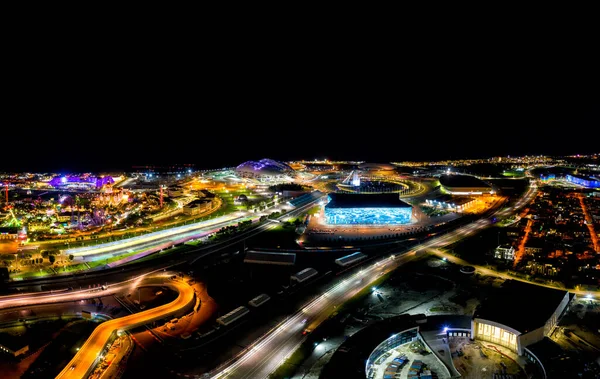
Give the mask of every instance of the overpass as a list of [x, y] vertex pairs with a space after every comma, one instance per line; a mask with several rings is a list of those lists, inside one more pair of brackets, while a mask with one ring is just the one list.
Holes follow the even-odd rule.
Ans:
[[187, 308], [195, 306], [195, 296], [193, 288], [182, 281], [178, 280], [173, 280], [159, 284], [162, 286], [170, 287], [179, 293], [178, 297], [172, 302], [149, 310], [124, 317], [104, 322], [95, 328], [93, 332], [66, 367], [58, 374], [56, 378], [82, 378], [87, 377], [99, 359], [105, 347], [115, 335], [118, 332], [128, 330], [151, 322], [157, 320], [169, 317]]

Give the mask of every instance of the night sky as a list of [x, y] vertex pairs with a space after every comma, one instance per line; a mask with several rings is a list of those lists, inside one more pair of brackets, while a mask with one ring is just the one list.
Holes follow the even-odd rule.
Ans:
[[596, 136], [600, 127], [599, 91], [588, 70], [578, 64], [552, 65], [545, 61], [495, 57], [457, 60], [450, 57], [430, 55], [406, 62], [392, 54], [387, 57], [354, 59], [347, 57], [330, 61], [318, 56], [304, 57], [288, 55], [277, 60], [256, 61], [249, 57], [215, 59], [210, 61], [121, 59], [95, 56], [93, 63], [86, 59], [42, 65], [23, 61], [8, 87], [9, 99], [4, 102], [1, 171], [48, 170], [67, 172], [126, 169], [134, 165], [191, 163], [202, 169], [234, 165], [250, 159], [270, 158], [283, 160], [320, 158], [364, 160], [378, 162], [447, 159], [502, 155], [600, 153], [600, 144]]

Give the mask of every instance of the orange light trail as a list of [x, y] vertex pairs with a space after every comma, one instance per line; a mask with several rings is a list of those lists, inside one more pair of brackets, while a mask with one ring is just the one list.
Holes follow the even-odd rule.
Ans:
[[514, 266], [516, 266], [519, 261], [524, 257], [525, 253], [525, 246], [527, 242], [530, 233], [532, 229], [533, 220], [529, 219], [528, 218], [527, 224], [525, 228], [525, 234], [519, 245], [515, 255]]
[[587, 209], [582, 193], [578, 193], [577, 196], [580, 202], [585, 218], [587, 227], [588, 227], [591, 238], [593, 245], [593, 247], [596, 252], [600, 252], [600, 246], [597, 235], [594, 228], [593, 224], [593, 220]]

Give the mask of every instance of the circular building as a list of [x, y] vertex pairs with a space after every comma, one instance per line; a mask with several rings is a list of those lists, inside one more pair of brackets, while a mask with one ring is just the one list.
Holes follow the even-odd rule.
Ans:
[[450, 331], [468, 337], [469, 333], [470, 320], [468, 316], [426, 316], [422, 314], [411, 315], [404, 314], [379, 321], [364, 328], [345, 340], [336, 350], [321, 372], [319, 379], [373, 379], [414, 377], [419, 378], [433, 377], [444, 379], [455, 377], [457, 373], [452, 363], [441, 359], [437, 352], [430, 347], [439, 337], [441, 333], [447, 335]]
[[244, 177], [262, 179], [273, 178], [281, 176], [290, 176], [294, 171], [290, 166], [283, 162], [265, 158], [258, 161], [247, 161], [237, 166], [235, 170], [238, 175]]

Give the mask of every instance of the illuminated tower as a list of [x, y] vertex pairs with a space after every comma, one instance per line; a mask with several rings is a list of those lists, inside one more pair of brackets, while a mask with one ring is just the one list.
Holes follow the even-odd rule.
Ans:
[[352, 185], [356, 187], [359, 187], [360, 185], [360, 179], [359, 175], [357, 171], [354, 171], [352, 179]]

